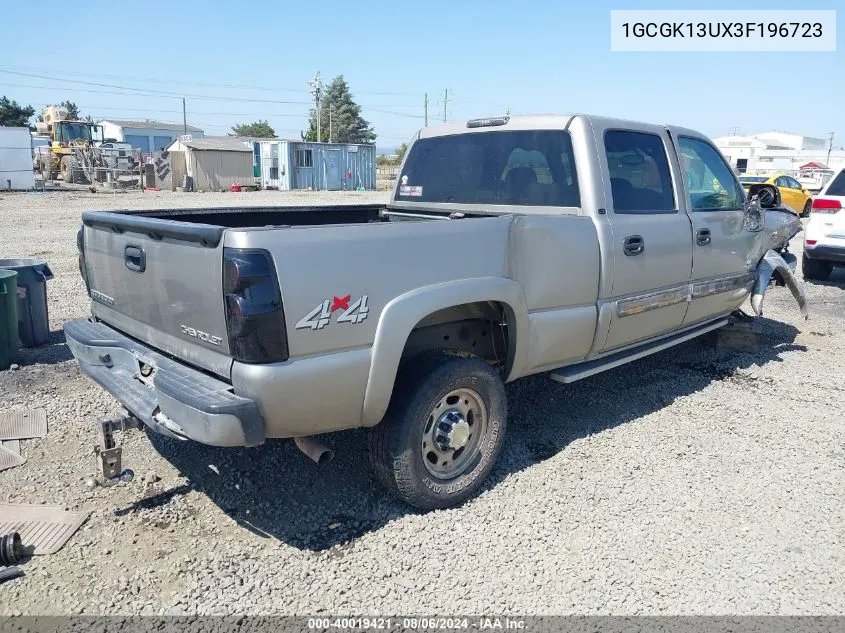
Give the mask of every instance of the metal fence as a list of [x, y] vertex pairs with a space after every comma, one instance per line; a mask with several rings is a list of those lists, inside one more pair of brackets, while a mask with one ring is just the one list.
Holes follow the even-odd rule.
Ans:
[[73, 186], [105, 191], [137, 190], [143, 187], [141, 175], [142, 169], [142, 157], [138, 151], [131, 149], [105, 148], [90, 146], [55, 148], [47, 146], [33, 147], [33, 167], [36, 177], [36, 187], [46, 188], [53, 186]]
[[376, 176], [377, 180], [395, 180], [398, 174], [399, 166], [378, 166], [376, 172]]

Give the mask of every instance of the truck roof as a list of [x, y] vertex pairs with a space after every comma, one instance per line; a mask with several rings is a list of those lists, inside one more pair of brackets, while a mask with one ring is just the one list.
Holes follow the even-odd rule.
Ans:
[[[467, 120], [462, 120], [423, 128], [419, 131], [418, 138], [427, 138], [459, 134], [512, 130], [565, 129], [576, 117], [586, 119], [592, 122], [601, 123], [609, 127], [636, 128], [655, 124], [622, 119], [577, 113], [568, 114], [545, 114], [512, 116], [500, 115]], [[476, 127], [469, 127], [470, 122], [483, 122], [487, 122]]]

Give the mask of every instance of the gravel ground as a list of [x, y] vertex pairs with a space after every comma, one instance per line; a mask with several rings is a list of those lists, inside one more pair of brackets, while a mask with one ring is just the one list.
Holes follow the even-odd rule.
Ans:
[[803, 322], [786, 288], [770, 289], [766, 317], [566, 387], [541, 375], [510, 385], [511, 423], [503, 454], [483, 492], [461, 508], [422, 514], [393, 501], [369, 476], [362, 431], [328, 436], [337, 458], [318, 468], [287, 442], [275, 441], [254, 449], [218, 449], [127, 433], [123, 460], [138, 473], [132, 484], [89, 492], [82, 483], [94, 473], [95, 419], [118, 411], [116, 401], [82, 375], [63, 342], [62, 322], [88, 314], [86, 295], [77, 270], [75, 236], [82, 209], [384, 201], [386, 194], [259, 193], [251, 194], [0, 194], [0, 256], [44, 256], [57, 277], [48, 284], [52, 345], [24, 351], [20, 370], [0, 372], [0, 389], [9, 408], [46, 407], [51, 425], [47, 438], [23, 442], [27, 464], [0, 474], [0, 502], [56, 503], [92, 512], [91, 518], [59, 553], [27, 562], [26, 577], [0, 585], [0, 614], [205, 614], [228, 613], [285, 614], [474, 613], [533, 614], [845, 614], [845, 502], [845, 432], [842, 425], [845, 339], [845, 271], [837, 271], [829, 283], [808, 283], [812, 320]]

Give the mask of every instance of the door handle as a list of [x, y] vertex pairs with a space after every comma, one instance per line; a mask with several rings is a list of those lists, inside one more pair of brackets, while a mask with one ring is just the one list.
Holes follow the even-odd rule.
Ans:
[[626, 256], [635, 256], [641, 254], [644, 250], [645, 245], [642, 236], [638, 235], [634, 235], [624, 238], [623, 245], [623, 251]]
[[711, 233], [710, 229], [700, 229], [696, 235], [696, 241], [697, 245], [702, 246], [706, 246], [711, 244]]
[[125, 248], [125, 264], [128, 269], [137, 272], [144, 272], [146, 265], [146, 254], [144, 250], [141, 246], [133, 245], [127, 245]]

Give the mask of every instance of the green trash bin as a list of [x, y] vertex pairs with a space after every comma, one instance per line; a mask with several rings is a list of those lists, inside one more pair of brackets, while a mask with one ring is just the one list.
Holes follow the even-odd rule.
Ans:
[[16, 292], [17, 288], [17, 275], [16, 271], [0, 270], [0, 370], [8, 369], [12, 363], [16, 361], [19, 348]]
[[45, 260], [34, 258], [22, 258], [18, 259], [0, 259], [0, 270], [12, 270], [17, 272], [17, 304], [18, 334], [21, 346], [26, 347], [32, 347], [48, 343], [50, 338], [46, 285], [46, 281], [53, 279], [53, 275]]

